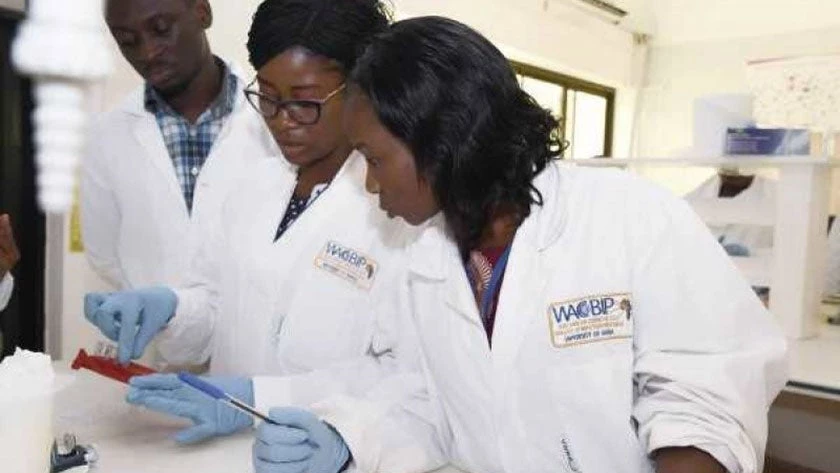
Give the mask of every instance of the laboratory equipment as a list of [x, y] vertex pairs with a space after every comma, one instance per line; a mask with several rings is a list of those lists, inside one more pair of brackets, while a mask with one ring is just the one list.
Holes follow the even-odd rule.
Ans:
[[214, 385], [204, 380], [199, 377], [186, 372], [182, 372], [178, 374], [178, 379], [190, 386], [208, 395], [217, 400], [224, 402], [233, 407], [247, 414], [269, 423], [274, 423], [267, 415], [257, 410], [253, 407], [231, 395]]
[[53, 407], [53, 396], [56, 389], [55, 375], [49, 356], [42, 353], [36, 353], [18, 349], [13, 356], [5, 358], [0, 364], [0, 452], [14, 452], [13, 456], [0, 453], [0, 471], [19, 473], [46, 473], [49, 469], [49, 458], [51, 445], [53, 441], [52, 423]]
[[12, 58], [17, 71], [34, 77], [36, 108], [34, 114], [38, 193], [38, 201], [42, 210], [52, 213], [64, 213], [72, 206], [76, 167], [84, 150], [88, 115], [86, 100], [88, 84], [105, 77], [111, 71], [111, 60], [105, 37], [102, 18], [103, 0], [30, 0], [28, 7], [28, 14], [13, 44]]
[[88, 471], [90, 465], [94, 465], [98, 460], [98, 454], [94, 447], [90, 445], [79, 445], [75, 435], [71, 433], [65, 433], [62, 437], [58, 438], [54, 441], [50, 457], [51, 468], [50, 473], [60, 473], [65, 472], [69, 473], [84, 472]]
[[71, 366], [74, 371], [83, 368], [93, 371], [101, 375], [120, 382], [128, 384], [130, 378], [134, 376], [141, 376], [156, 373], [156, 371], [143, 365], [133, 362], [123, 365], [117, 362], [115, 358], [116, 352], [116, 347], [99, 341], [93, 355], [88, 354], [84, 349], [80, 349]]

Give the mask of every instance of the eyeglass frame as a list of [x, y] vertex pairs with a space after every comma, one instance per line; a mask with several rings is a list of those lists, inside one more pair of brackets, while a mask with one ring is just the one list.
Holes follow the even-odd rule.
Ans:
[[[280, 100], [253, 88], [254, 84], [258, 82], [255, 77], [248, 86], [243, 91], [246, 97], [246, 101], [264, 118], [270, 120], [274, 119], [280, 114], [281, 110], [285, 110], [288, 118], [296, 123], [300, 125], [313, 125], [318, 123], [322, 115], [322, 110], [324, 105], [346, 88], [347, 84], [344, 82], [328, 94], [322, 99], [302, 99]], [[286, 107], [290, 104], [302, 104], [315, 106], [316, 114], [314, 121], [310, 122], [302, 122], [292, 117]], [[265, 114], [259, 105], [255, 105], [251, 98], [256, 97], [258, 104], [260, 100], [265, 100], [274, 105], [275, 109], [274, 114]]]

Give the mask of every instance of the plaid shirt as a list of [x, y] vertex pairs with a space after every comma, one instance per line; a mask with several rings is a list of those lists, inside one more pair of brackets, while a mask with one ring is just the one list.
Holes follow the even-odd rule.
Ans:
[[146, 110], [154, 114], [175, 169], [177, 178], [184, 196], [188, 211], [192, 210], [195, 184], [208, 155], [226, 119], [232, 112], [235, 104], [238, 79], [227, 66], [224, 66], [224, 80], [221, 92], [217, 98], [199, 117], [194, 124], [172, 109], [150, 85], [146, 84], [144, 101]]

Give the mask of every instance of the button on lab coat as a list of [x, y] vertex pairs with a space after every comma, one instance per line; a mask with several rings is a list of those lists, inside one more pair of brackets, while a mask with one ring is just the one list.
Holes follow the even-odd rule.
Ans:
[[[428, 393], [391, 409], [395, 416], [418, 411], [425, 396], [431, 400], [433, 415], [395, 422], [388, 417], [372, 426], [368, 410], [355, 414], [353, 402], [321, 403], [315, 410], [343, 434], [361, 471], [421, 471], [447, 458], [457, 467], [471, 472], [585, 472], [637, 473], [654, 471], [647, 455], [660, 447], [693, 445], [707, 451], [733, 472], [760, 473], [767, 433], [766, 410], [785, 382], [784, 358], [787, 344], [776, 324], [703, 224], [683, 201], [640, 179], [618, 171], [571, 168], [552, 163], [535, 181], [546, 205], [534, 208], [515, 236], [500, 296], [491, 352], [456, 246], [446, 235], [440, 217], [428, 225], [409, 251], [409, 296], [401, 309], [416, 323]], [[565, 306], [579, 307], [608, 296], [628, 300], [613, 336], [597, 335], [596, 310], [558, 311]], [[572, 338], [554, 337], [558, 327]]]
[[[352, 154], [331, 184], [287, 230], [277, 242], [273, 240], [296, 183], [296, 171], [281, 158], [269, 158], [253, 167], [252, 172], [224, 205], [218, 223], [197, 257], [186, 286], [176, 291], [179, 301], [176, 314], [158, 339], [158, 349], [166, 360], [176, 364], [199, 363], [211, 359], [210, 370], [213, 374], [258, 375], [297, 375], [368, 353], [375, 326], [373, 314], [377, 303], [388, 298], [388, 286], [400, 270], [400, 247], [386, 244], [404, 226], [396, 221], [389, 221], [364, 188], [365, 163], [362, 155]], [[340, 270], [352, 267], [350, 274]]]
[[204, 225], [218, 213], [225, 196], [244, 171], [266, 156], [278, 154], [276, 146], [263, 120], [246, 101], [241, 89], [245, 81], [240, 77], [234, 111], [227, 117], [196, 182], [192, 215], [188, 210], [169, 154], [154, 115], [145, 110], [143, 86], [134, 91], [116, 109], [101, 116], [93, 126], [88, 152], [82, 162], [81, 209], [84, 242], [87, 258], [94, 270], [105, 280], [117, 288], [126, 289], [158, 285], [177, 286], [183, 284], [191, 257], [205, 233]]

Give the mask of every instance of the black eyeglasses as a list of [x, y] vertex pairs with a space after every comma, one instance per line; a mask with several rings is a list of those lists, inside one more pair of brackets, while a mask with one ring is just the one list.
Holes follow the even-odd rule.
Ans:
[[267, 119], [273, 119], [279, 114], [281, 110], [285, 110], [288, 117], [295, 122], [302, 125], [311, 125], [317, 123], [320, 119], [322, 107], [325, 104], [345, 88], [347, 84], [342, 84], [337, 88], [331, 92], [324, 98], [320, 100], [303, 99], [299, 100], [280, 100], [276, 98], [262, 93], [254, 89], [255, 78], [244, 91], [247, 99], [257, 112]]

